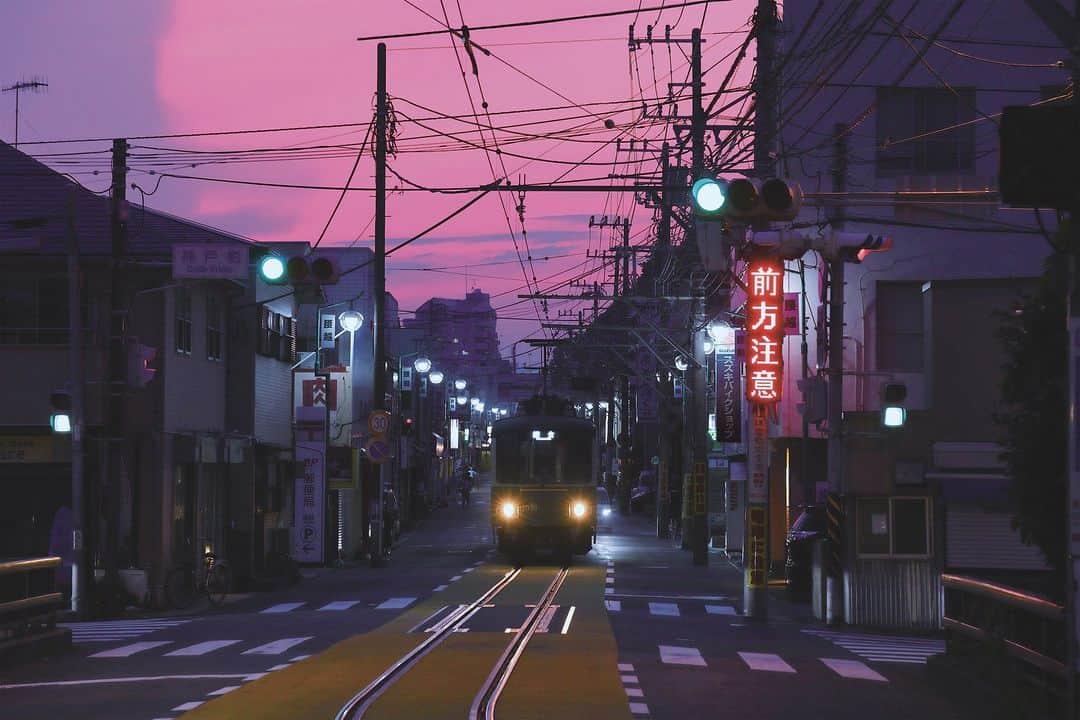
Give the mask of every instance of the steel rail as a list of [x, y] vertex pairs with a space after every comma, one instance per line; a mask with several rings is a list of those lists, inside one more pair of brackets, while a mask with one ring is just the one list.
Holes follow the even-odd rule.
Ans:
[[494, 720], [496, 704], [518, 662], [523, 654], [528, 643], [536, 631], [540, 620], [555, 599], [569, 572], [569, 568], [563, 567], [559, 572], [531, 613], [508, 645], [481, 689], [475, 697], [469, 715], [469, 720]]
[[486, 591], [475, 601], [452, 612], [447, 619], [439, 623], [440, 627], [429, 637], [408, 652], [343, 705], [334, 720], [359, 720], [370, 707], [392, 684], [409, 670], [424, 656], [449, 637], [482, 607], [495, 597], [520, 575], [521, 569], [517, 568], [507, 574]]

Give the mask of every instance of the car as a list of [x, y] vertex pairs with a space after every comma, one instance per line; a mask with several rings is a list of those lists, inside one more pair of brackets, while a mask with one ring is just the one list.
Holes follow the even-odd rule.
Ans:
[[827, 515], [824, 507], [819, 505], [806, 505], [789, 530], [785, 542], [786, 551], [785, 570], [789, 589], [795, 592], [806, 592], [810, 587], [813, 559], [813, 542], [826, 537], [827, 525]]
[[597, 532], [612, 532], [612, 517], [614, 513], [609, 494], [606, 488], [598, 486], [597, 491], [596, 509], [597, 525]]

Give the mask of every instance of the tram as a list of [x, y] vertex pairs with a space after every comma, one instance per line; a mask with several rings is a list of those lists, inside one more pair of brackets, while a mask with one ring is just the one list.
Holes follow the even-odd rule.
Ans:
[[563, 399], [537, 396], [520, 404], [517, 414], [496, 422], [492, 428], [492, 454], [494, 466], [494, 482], [491, 489], [491, 519], [498, 550], [519, 565], [537, 549], [550, 549], [565, 563], [575, 554], [587, 554], [591, 549], [596, 536], [595, 427], [591, 421], [574, 416], [571, 404]]

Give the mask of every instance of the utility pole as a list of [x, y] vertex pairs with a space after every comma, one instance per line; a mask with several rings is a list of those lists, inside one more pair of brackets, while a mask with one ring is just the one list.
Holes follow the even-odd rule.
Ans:
[[66, 209], [69, 333], [70, 387], [72, 421], [71, 426], [72, 539], [71, 610], [78, 620], [84, 618], [86, 610], [87, 572], [84, 532], [86, 523], [85, 485], [84, 474], [85, 388], [84, 353], [81, 314], [81, 293], [82, 283], [75, 215], [75, 186], [71, 187]]
[[104, 555], [107, 587], [117, 578], [118, 563], [117, 550], [117, 509], [127, 465], [123, 460], [125, 445], [126, 417], [127, 365], [126, 348], [128, 325], [126, 270], [128, 249], [127, 240], [126, 162], [128, 145], [125, 139], [114, 139], [112, 147], [110, 322], [107, 365], [109, 382], [106, 403], [106, 449], [100, 496], [105, 517]]
[[33, 79], [28, 81], [20, 81], [2, 89], [2, 92], [8, 92], [13, 91], [15, 94], [15, 115], [14, 138], [13, 146], [17, 148], [19, 144], [19, 125], [20, 103], [20, 95], [22, 91], [27, 90], [34, 92], [48, 87], [48, 83], [38, 79]]
[[[775, 26], [777, 22], [777, 9], [775, 0], [759, 0], [753, 18], [757, 49], [754, 132], [754, 172], [760, 178], [772, 177], [774, 173], [777, 128], [775, 111], [778, 97], [773, 63], [776, 50]], [[748, 453], [748, 478], [752, 479], [760, 474], [766, 477], [764, 497], [751, 497], [749, 484], [744, 513], [748, 547], [744, 549], [744, 616], [763, 620], [768, 614], [767, 576], [769, 563], [768, 552], [768, 452], [752, 452]], [[747, 444], [768, 443], [767, 420], [755, 416], [769, 412], [766, 406], [752, 404]], [[755, 548], [765, 550], [756, 553]], [[757, 466], [764, 461], [765, 467]]]
[[[386, 409], [386, 388], [385, 315], [386, 194], [387, 104], [386, 79], [387, 71], [385, 42], [377, 45], [377, 88], [375, 134], [375, 190], [374, 299], [373, 338], [373, 410]], [[375, 505], [376, 527], [373, 533], [375, 551], [371, 556], [371, 564], [376, 567], [383, 562], [383, 524], [384, 462], [376, 468], [377, 486], [374, 501]]]
[[[660, 454], [661, 462], [657, 470], [656, 525], [657, 538], [669, 538], [669, 520], [672, 509], [670, 505], [670, 478], [672, 429], [668, 428], [666, 422], [661, 425], [660, 440]], [[661, 189], [659, 195], [660, 221], [657, 230], [657, 251], [660, 260], [665, 266], [671, 251], [672, 194], [668, 188], [673, 184], [669, 166], [670, 158], [670, 148], [667, 142], [662, 144], [661, 159]], [[666, 406], [668, 401], [666, 397], [660, 400], [659, 405], [664, 408], [660, 417], [666, 417]], [[667, 326], [666, 310], [661, 310], [660, 322]], [[662, 289], [657, 286], [654, 290], [654, 295], [663, 295]]]

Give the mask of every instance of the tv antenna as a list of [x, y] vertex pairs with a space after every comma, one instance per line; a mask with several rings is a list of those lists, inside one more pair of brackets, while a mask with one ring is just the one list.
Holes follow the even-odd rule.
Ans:
[[18, 147], [20, 95], [23, 90], [37, 93], [42, 89], [48, 87], [48, 83], [42, 79], [36, 77], [29, 80], [25, 80], [17, 82], [7, 87], [2, 88], [2, 92], [15, 91], [15, 124], [14, 147]]

